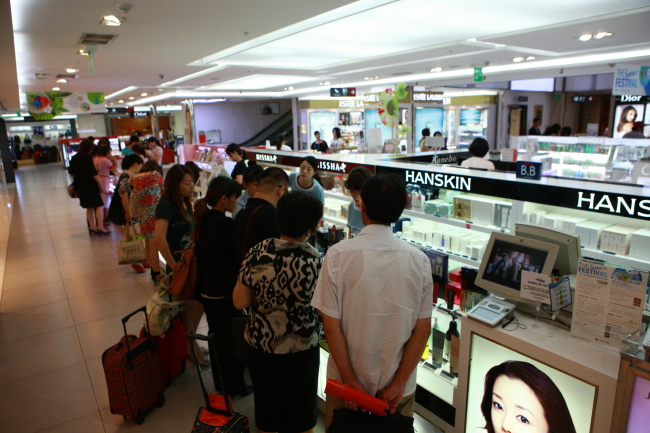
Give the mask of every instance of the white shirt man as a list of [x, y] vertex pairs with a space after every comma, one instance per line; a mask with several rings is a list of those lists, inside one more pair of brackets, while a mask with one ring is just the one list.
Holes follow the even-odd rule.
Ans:
[[[368, 179], [361, 194], [361, 211], [365, 226], [358, 237], [338, 244], [331, 248], [326, 255], [311, 304], [322, 313], [326, 336], [330, 349], [327, 378], [334, 379], [386, 401], [389, 412], [412, 416], [416, 381], [415, 369], [430, 333], [433, 287], [430, 262], [422, 252], [392, 235], [390, 223], [398, 219], [406, 203], [406, 194], [404, 183], [394, 175], [381, 175]], [[343, 407], [344, 402], [327, 396], [326, 430], [332, 420], [333, 410]]]

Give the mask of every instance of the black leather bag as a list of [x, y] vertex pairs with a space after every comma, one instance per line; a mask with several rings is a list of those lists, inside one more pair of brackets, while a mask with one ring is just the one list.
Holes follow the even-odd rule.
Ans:
[[402, 415], [394, 415], [380, 416], [360, 411], [355, 411], [348, 409], [335, 409], [332, 422], [326, 433], [414, 433], [413, 422], [413, 418]]

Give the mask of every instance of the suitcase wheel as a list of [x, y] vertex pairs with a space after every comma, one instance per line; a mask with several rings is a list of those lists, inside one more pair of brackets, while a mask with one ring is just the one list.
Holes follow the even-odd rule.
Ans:
[[164, 394], [161, 393], [158, 397], [156, 404], [157, 404], [157, 407], [160, 407], [164, 406], [165, 402], [165, 398]]
[[109, 408], [111, 414], [115, 415], [115, 413], [112, 408]]
[[142, 411], [138, 411], [138, 412], [134, 418], [135, 421], [137, 425], [139, 425], [143, 424], [144, 421], [146, 416], [146, 413]]

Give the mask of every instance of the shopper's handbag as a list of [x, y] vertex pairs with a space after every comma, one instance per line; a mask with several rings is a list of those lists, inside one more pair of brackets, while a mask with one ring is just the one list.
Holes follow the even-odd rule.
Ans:
[[70, 198], [75, 199], [79, 198], [79, 196], [74, 186], [74, 182], [67, 187], [67, 191]]
[[148, 302], [146, 308], [146, 313], [148, 318], [150, 333], [153, 336], [161, 336], [169, 329], [172, 319], [179, 314], [179, 312], [183, 311], [186, 303], [185, 301], [181, 301], [176, 298], [164, 288], [160, 287], [157, 293], [152, 296]]
[[118, 265], [129, 265], [143, 263], [147, 263], [147, 258], [145, 252], [145, 241], [136, 231], [132, 224], [127, 224], [125, 230], [125, 240], [117, 242]]
[[196, 258], [194, 254], [194, 233], [192, 233], [190, 244], [186, 249], [180, 251], [181, 256], [172, 269], [171, 281], [169, 283], [169, 292], [180, 300], [192, 300], [196, 285], [197, 275], [198, 274]]
[[393, 415], [379, 416], [371, 413], [346, 409], [335, 409], [332, 422], [326, 433], [414, 433], [413, 422], [413, 418], [402, 415]]

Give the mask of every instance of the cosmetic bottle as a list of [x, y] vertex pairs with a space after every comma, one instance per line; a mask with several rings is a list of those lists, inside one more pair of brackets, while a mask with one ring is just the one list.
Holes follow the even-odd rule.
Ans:
[[434, 323], [432, 328], [431, 343], [431, 350], [432, 364], [438, 368], [442, 366], [443, 362], [443, 355], [445, 343], [445, 333], [440, 330], [438, 325], [437, 318], [434, 318]]

